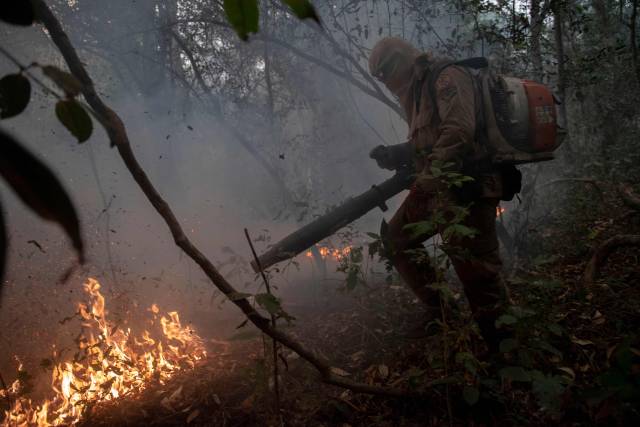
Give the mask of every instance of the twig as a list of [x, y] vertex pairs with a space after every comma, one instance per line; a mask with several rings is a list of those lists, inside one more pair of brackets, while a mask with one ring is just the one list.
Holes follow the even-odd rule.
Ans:
[[296, 353], [316, 368], [324, 382], [358, 392], [383, 396], [404, 398], [409, 397], [428, 397], [427, 393], [406, 391], [390, 388], [373, 386], [348, 380], [335, 375], [331, 365], [327, 360], [279, 329], [274, 329], [267, 318], [258, 313], [246, 298], [237, 299], [233, 297], [238, 291], [222, 276], [212, 263], [191, 241], [184, 232], [171, 208], [158, 192], [141, 166], [132, 150], [126, 129], [120, 117], [104, 103], [97, 93], [92, 81], [60, 23], [43, 0], [31, 0], [39, 19], [45, 26], [52, 40], [60, 51], [73, 75], [81, 82], [83, 95], [98, 116], [113, 146], [115, 146], [130, 173], [150, 203], [166, 223], [177, 246], [198, 265], [213, 284], [238, 307], [257, 328]]
[[[275, 393], [275, 399], [277, 414], [280, 415], [280, 399], [279, 390], [278, 367], [278, 350], [276, 338], [272, 338], [273, 364], [273, 369]], [[244, 232], [255, 261], [263, 280], [268, 294], [272, 296], [270, 285], [268, 279], [265, 274], [254, 247], [247, 228], [244, 228]], [[271, 324], [274, 329], [276, 328], [276, 319], [275, 314], [271, 313]]]
[[602, 266], [613, 251], [618, 248], [624, 246], [640, 246], [640, 235], [618, 235], [607, 240], [603, 243], [594, 251], [592, 256], [585, 269], [583, 276], [583, 281], [585, 285], [589, 285], [593, 284], [597, 277]]

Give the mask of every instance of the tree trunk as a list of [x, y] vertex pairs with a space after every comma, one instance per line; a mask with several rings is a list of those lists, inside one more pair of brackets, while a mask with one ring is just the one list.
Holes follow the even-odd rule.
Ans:
[[540, 5], [540, 0], [530, 0], [530, 24], [531, 28], [530, 43], [530, 50], [532, 65], [532, 76], [535, 81], [542, 82], [543, 76], [543, 64], [540, 41], [544, 16], [542, 15]]
[[638, 61], [637, 36], [636, 34], [637, 18], [638, 0], [633, 0], [632, 5], [632, 12], [630, 24], [630, 43], [632, 54], [632, 59], [635, 75], [639, 84], [640, 82], [640, 67]]

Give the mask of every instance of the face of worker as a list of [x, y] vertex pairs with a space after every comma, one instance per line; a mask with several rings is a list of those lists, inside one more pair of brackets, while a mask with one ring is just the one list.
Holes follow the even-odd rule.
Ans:
[[373, 76], [380, 80], [404, 105], [410, 98], [410, 88], [413, 80], [414, 64], [415, 61], [422, 53], [405, 40], [397, 37], [385, 37], [377, 42], [372, 49], [369, 59], [369, 70]]
[[374, 76], [384, 84], [396, 96], [401, 97], [405, 94], [410, 84], [413, 70], [413, 62], [409, 57], [398, 52], [394, 52], [389, 55], [389, 57], [384, 59], [378, 68]]

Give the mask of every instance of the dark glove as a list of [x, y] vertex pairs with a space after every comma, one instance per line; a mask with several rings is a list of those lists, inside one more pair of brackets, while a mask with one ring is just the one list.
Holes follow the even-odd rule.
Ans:
[[403, 166], [411, 165], [412, 157], [413, 150], [409, 142], [405, 143], [388, 146], [380, 145], [373, 148], [369, 154], [369, 157], [375, 160], [380, 168], [391, 170], [395, 170]]
[[390, 155], [390, 151], [387, 146], [382, 145], [378, 145], [369, 152], [369, 157], [375, 160], [377, 164], [380, 168], [391, 170], [393, 169], [392, 164], [392, 160]]

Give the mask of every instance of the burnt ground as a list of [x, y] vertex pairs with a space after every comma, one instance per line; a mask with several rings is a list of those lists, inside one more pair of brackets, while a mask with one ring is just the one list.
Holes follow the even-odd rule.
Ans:
[[587, 218], [570, 217], [573, 227], [567, 227], [562, 217], [530, 233], [539, 239], [538, 255], [510, 274], [508, 284], [512, 305], [499, 322], [510, 335], [501, 345], [501, 355], [488, 355], [469, 314], [463, 297], [454, 285], [446, 317], [430, 326], [431, 336], [410, 340], [403, 335], [422, 318], [418, 303], [406, 289], [396, 282], [362, 285], [340, 298], [335, 297], [337, 290], [329, 289], [311, 304], [284, 307], [298, 319], [288, 329], [290, 333], [325, 356], [350, 379], [391, 388], [423, 393], [424, 398], [393, 398], [364, 395], [322, 383], [313, 368], [287, 349], [280, 352], [280, 406], [276, 409], [272, 371], [270, 341], [245, 327], [231, 341], [209, 341], [209, 359], [192, 371], [181, 373], [165, 385], [154, 384], [144, 392], [93, 408], [82, 423], [87, 426], [146, 425], [194, 425], [231, 426], [276, 425], [297, 426], [554, 425], [640, 425], [640, 342], [637, 331], [640, 324], [640, 253], [637, 247], [622, 247], [612, 253], [594, 284], [584, 283], [583, 272], [593, 250], [613, 235], [639, 233], [640, 217], [618, 203]]

